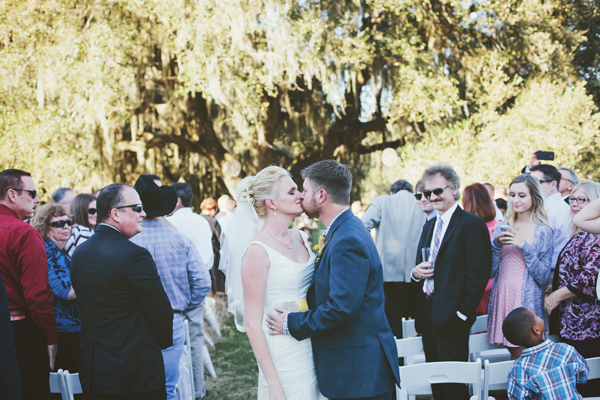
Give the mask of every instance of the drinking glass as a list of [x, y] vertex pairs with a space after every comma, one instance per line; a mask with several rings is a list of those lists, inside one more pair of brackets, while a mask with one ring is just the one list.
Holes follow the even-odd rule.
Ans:
[[424, 247], [420, 250], [422, 250], [422, 260], [423, 262], [430, 261], [431, 253], [431, 249], [428, 247]]

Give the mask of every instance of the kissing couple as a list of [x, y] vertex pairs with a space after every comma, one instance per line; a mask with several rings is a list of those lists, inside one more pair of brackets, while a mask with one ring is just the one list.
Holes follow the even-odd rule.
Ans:
[[[277, 166], [266, 167], [255, 176], [246, 177], [236, 187], [238, 202], [225, 237], [221, 267], [226, 272], [229, 309], [235, 316], [236, 327], [247, 334], [259, 367], [258, 400], [376, 399], [391, 400], [399, 379], [398, 359], [395, 341], [384, 312], [384, 300], [382, 264], [371, 236], [361, 221], [353, 215], [349, 207], [352, 178], [349, 167], [333, 160], [324, 160], [302, 170], [303, 192], [299, 192], [289, 172]], [[313, 254], [303, 231], [288, 229], [293, 219], [304, 211], [310, 217], [319, 219], [324, 225], [318, 255]]]

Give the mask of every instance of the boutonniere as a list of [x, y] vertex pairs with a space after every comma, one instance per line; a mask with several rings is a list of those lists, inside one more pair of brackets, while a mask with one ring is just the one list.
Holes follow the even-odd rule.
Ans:
[[329, 241], [326, 244], [325, 241], [325, 236], [323, 235], [321, 235], [319, 240], [317, 258], [317, 262], [320, 262], [322, 255], [326, 246]]

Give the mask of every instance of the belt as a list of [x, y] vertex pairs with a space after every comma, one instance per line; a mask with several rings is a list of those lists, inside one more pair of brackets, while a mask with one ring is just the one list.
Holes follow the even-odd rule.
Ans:
[[173, 310], [173, 313], [176, 314], [182, 314], [183, 312], [184, 311], [177, 310]]
[[9, 311], [11, 322], [14, 321], [22, 320], [28, 316], [28, 312], [27, 311], [15, 310], [9, 310]]

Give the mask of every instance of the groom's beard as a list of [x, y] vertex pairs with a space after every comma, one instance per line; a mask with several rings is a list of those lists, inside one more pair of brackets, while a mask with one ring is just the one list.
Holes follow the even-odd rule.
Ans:
[[318, 206], [314, 200], [315, 199], [311, 199], [312, 200], [307, 203], [301, 201], [301, 205], [304, 211], [308, 217], [313, 218], [319, 218], [322, 213], [322, 208]]

